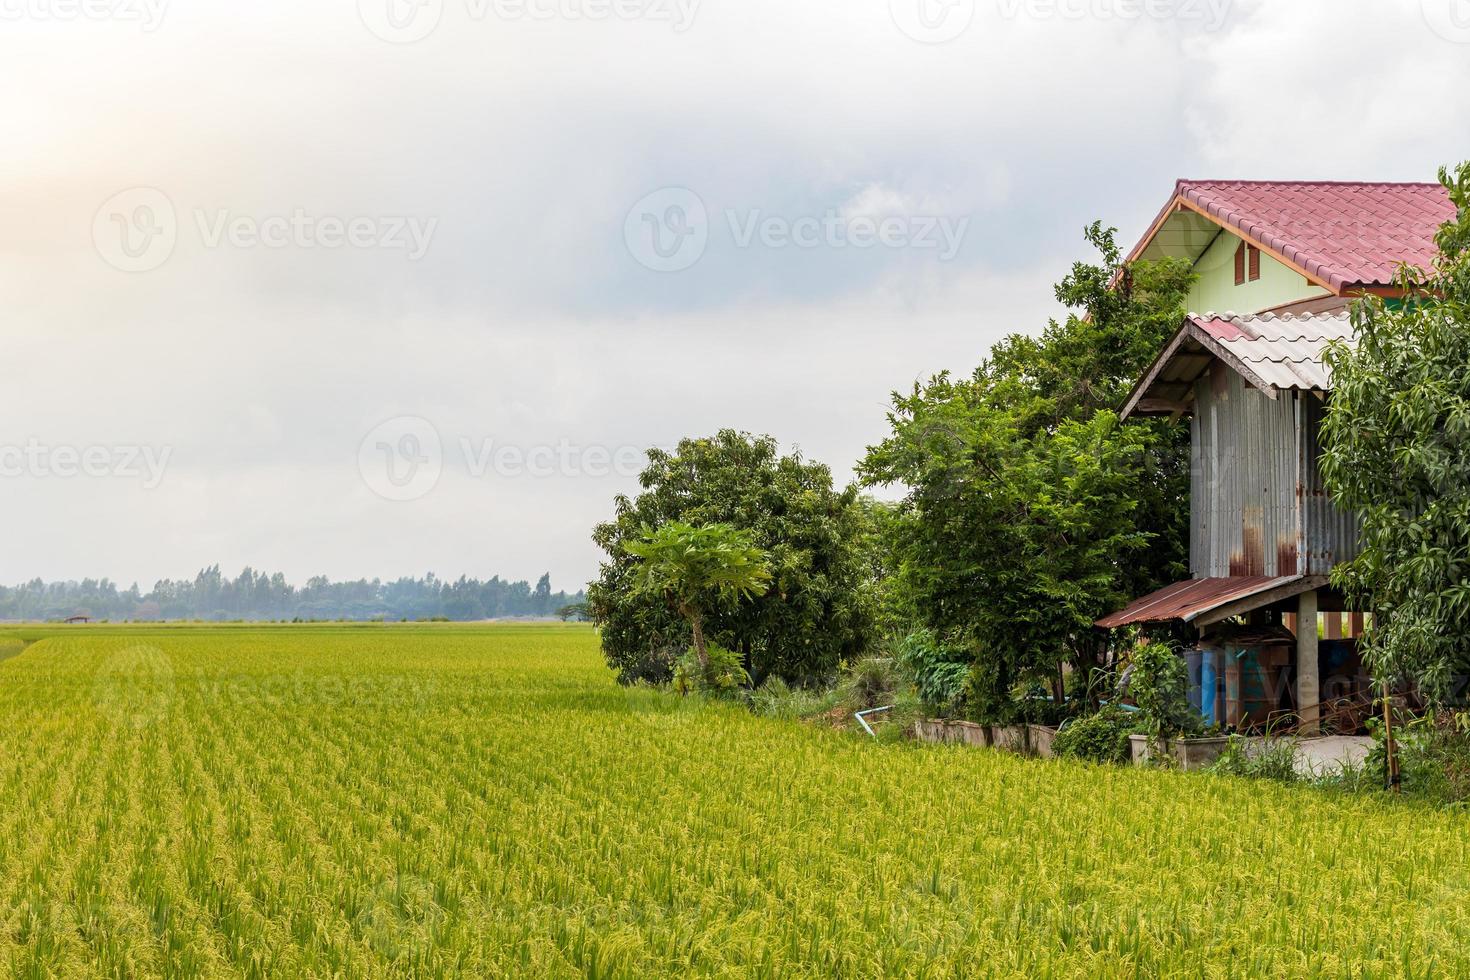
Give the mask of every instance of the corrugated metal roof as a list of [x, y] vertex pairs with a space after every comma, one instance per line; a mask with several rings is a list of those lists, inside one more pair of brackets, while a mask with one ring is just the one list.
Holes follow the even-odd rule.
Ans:
[[1135, 601], [1124, 609], [1096, 622], [1097, 627], [1112, 629], [1130, 625], [1167, 623], [1177, 621], [1190, 622], [1211, 611], [1252, 596], [1304, 581], [1306, 576], [1296, 575], [1281, 577], [1231, 577], [1196, 579], [1179, 582]]
[[[1444, 186], [1435, 183], [1180, 180], [1174, 194], [1146, 236], [1129, 255], [1130, 261], [1148, 254], [1170, 217], [1185, 209], [1260, 245], [1339, 295], [1357, 286], [1390, 286], [1401, 262], [1429, 269], [1439, 254], [1434, 238], [1438, 228], [1457, 214]], [[1195, 235], [1201, 249], [1208, 244], [1209, 235]]]
[[1331, 377], [1322, 355], [1332, 341], [1354, 341], [1350, 318], [1346, 311], [1315, 314], [1191, 314], [1131, 394], [1121, 414], [1155, 414], [1187, 409], [1192, 385], [1205, 374], [1213, 361], [1219, 360], [1274, 399], [1280, 390], [1331, 391]]
[[1249, 367], [1260, 381], [1275, 388], [1326, 391], [1331, 389], [1330, 371], [1323, 359], [1324, 349], [1334, 341], [1354, 341], [1350, 318], [1346, 312], [1279, 316], [1271, 313], [1247, 316], [1210, 314], [1191, 316], [1190, 320], [1219, 342], [1227, 351]]

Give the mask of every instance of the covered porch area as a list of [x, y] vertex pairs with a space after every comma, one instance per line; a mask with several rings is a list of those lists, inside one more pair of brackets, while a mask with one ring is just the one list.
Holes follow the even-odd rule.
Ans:
[[1341, 595], [1331, 588], [1326, 577], [1297, 575], [1280, 577], [1244, 576], [1185, 580], [1136, 601], [1123, 610], [1098, 621], [1097, 626], [1111, 630], [1132, 626], [1168, 628], [1185, 638], [1193, 704], [1208, 725], [1240, 733], [1355, 736], [1372, 710], [1373, 694], [1356, 646], [1363, 627], [1363, 615], [1347, 612]]

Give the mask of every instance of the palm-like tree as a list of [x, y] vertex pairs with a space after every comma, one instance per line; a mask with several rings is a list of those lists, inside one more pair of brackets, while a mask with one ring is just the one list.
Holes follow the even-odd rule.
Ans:
[[645, 527], [641, 540], [625, 545], [627, 551], [639, 560], [633, 571], [633, 588], [640, 593], [659, 595], [670, 601], [691, 626], [696, 655], [702, 669], [708, 668], [709, 659], [703, 624], [708, 613], [718, 605], [765, 594], [772, 576], [766, 554], [755, 545], [749, 533], [724, 524], [697, 526], [681, 522], [670, 522], [655, 530]]

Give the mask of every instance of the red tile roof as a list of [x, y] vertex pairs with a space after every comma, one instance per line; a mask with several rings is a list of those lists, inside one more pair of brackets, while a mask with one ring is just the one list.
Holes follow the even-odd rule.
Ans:
[[1401, 183], [1180, 180], [1171, 201], [1133, 256], [1141, 254], [1170, 212], [1182, 206], [1198, 212], [1283, 258], [1339, 295], [1352, 287], [1389, 286], [1401, 262], [1429, 269], [1439, 253], [1433, 239], [1437, 228], [1457, 215], [1444, 187], [1436, 183]]

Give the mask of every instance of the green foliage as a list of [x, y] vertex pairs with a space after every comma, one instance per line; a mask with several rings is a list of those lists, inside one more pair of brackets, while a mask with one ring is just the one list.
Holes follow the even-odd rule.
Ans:
[[1455, 679], [1470, 671], [1470, 555], [1470, 317], [1470, 162], [1440, 176], [1458, 209], [1458, 218], [1444, 226], [1436, 236], [1442, 254], [1433, 271], [1402, 269], [1398, 279], [1412, 299], [1392, 305], [1372, 296], [1353, 305], [1356, 349], [1339, 344], [1328, 352], [1335, 386], [1323, 430], [1325, 450], [1321, 463], [1326, 486], [1341, 505], [1357, 512], [1361, 518], [1360, 557], [1334, 568], [1334, 583], [1375, 616], [1361, 647], [1380, 679], [1412, 678], [1436, 701], [1450, 698]]
[[750, 679], [742, 664], [740, 655], [717, 645], [708, 645], [703, 658], [693, 647], [677, 661], [673, 674], [673, 688], [682, 695], [696, 693], [719, 698], [735, 698], [742, 688], [749, 684]]
[[1285, 783], [1295, 783], [1302, 779], [1297, 767], [1298, 749], [1296, 740], [1288, 738], [1271, 738], [1249, 741], [1238, 735], [1233, 735], [1223, 753], [1208, 769], [1213, 773]]
[[837, 687], [840, 703], [852, 711], [866, 710], [891, 705], [894, 701], [897, 693], [904, 685], [904, 680], [893, 660], [885, 656], [868, 656], [860, 659], [845, 670]]
[[[1470, 800], [1470, 712], [1442, 711], [1395, 726], [1395, 749], [1402, 792], [1449, 804], [1463, 804]], [[1363, 767], [1371, 777], [1370, 789], [1383, 789], [1387, 749], [1381, 721], [1375, 720], [1372, 730], [1376, 743]]]
[[671, 601], [678, 607], [713, 609], [764, 594], [772, 577], [765, 554], [752, 543], [752, 534], [726, 525], [716, 524], [699, 527], [675, 521], [654, 529], [645, 527], [640, 540], [629, 542], [624, 546], [626, 551], [639, 560], [633, 567], [632, 583], [635, 594], [660, 596]]
[[1106, 706], [1097, 713], [1068, 722], [1058, 733], [1053, 744], [1053, 750], [1059, 756], [1076, 758], [1099, 763], [1122, 763], [1128, 761], [1130, 754], [1129, 735], [1137, 732], [1137, 719], [1131, 714], [1115, 706]]
[[644, 491], [633, 498], [617, 497], [614, 518], [594, 528], [594, 540], [607, 554], [598, 579], [588, 587], [588, 598], [608, 662], [622, 675], [652, 647], [687, 648], [693, 640], [688, 623], [664, 599], [633, 588], [638, 559], [624, 547], [641, 539], [645, 530], [676, 522], [697, 526], [725, 524], [749, 533], [753, 544], [766, 554], [772, 578], [769, 590], [755, 599], [709, 611], [704, 626], [711, 640], [740, 653], [744, 667], [758, 685], [773, 675], [794, 683], [831, 678], [841, 661], [858, 659], [876, 645], [874, 581], [876, 539], [869, 510], [853, 488], [835, 492], [829, 469], [794, 455], [780, 456], [775, 441], [726, 430], [712, 438], [683, 440], [673, 453], [653, 449], [640, 481]]
[[1103, 256], [1100, 265], [1078, 264], [1057, 289], [1057, 298], [1078, 310], [1063, 323], [1055, 323], [1039, 338], [1011, 336], [965, 381], [942, 374], [893, 398], [888, 439], [870, 449], [859, 471], [870, 485], [903, 485], [909, 492], [885, 527], [895, 581], [918, 623], [942, 636], [963, 636], [981, 664], [971, 684], [986, 705], [1004, 702], [1018, 683], [1038, 681], [1060, 696], [1064, 662], [1085, 670], [1100, 659], [1101, 642], [1091, 624], [1104, 613], [1181, 575], [1187, 550], [1188, 430], [1184, 425], [1155, 422], [1121, 425], [1114, 414], [1129, 388], [1181, 321], [1193, 271], [1177, 261], [1123, 268], [1112, 232], [1093, 225], [1086, 234]]
[[970, 673], [973, 657], [968, 650], [941, 643], [932, 630], [922, 629], [909, 635], [900, 644], [897, 658], [900, 671], [912, 682], [924, 707], [932, 714], [941, 716], [953, 713], [958, 706]]
[[1128, 690], [1139, 710], [1139, 723], [1144, 732], [1157, 738], [1169, 738], [1197, 733], [1202, 728], [1202, 720], [1191, 706], [1188, 696], [1188, 671], [1183, 659], [1165, 644], [1154, 643], [1137, 648], [1129, 655], [1132, 668]]
[[751, 711], [756, 715], [787, 720], [807, 719], [826, 714], [838, 706], [839, 694], [837, 688], [818, 689], [790, 686], [780, 677], [772, 677], [759, 687], [748, 692], [748, 704]]

